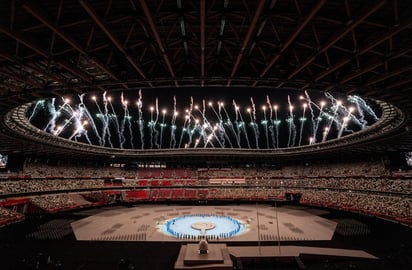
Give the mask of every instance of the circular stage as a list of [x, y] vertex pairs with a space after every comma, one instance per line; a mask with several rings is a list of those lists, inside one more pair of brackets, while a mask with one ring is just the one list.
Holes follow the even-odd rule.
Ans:
[[180, 238], [198, 238], [201, 236], [205, 236], [209, 238], [229, 238], [240, 234], [246, 231], [247, 225], [240, 221], [229, 216], [206, 214], [194, 214], [192, 215], [185, 215], [179, 216], [166, 220], [160, 227], [160, 231], [168, 235]]

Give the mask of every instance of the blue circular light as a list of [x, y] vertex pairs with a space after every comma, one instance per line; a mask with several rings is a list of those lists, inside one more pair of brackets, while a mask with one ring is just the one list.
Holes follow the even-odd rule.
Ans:
[[[220, 238], [229, 238], [240, 234], [245, 231], [246, 225], [242, 223], [238, 220], [228, 216], [201, 214], [197, 215], [185, 215], [170, 219], [165, 221], [165, 225], [162, 227], [162, 231], [167, 234], [174, 237], [179, 238], [198, 238], [203, 235], [207, 237]], [[203, 230], [199, 229], [199, 224], [205, 224], [205, 229]]]

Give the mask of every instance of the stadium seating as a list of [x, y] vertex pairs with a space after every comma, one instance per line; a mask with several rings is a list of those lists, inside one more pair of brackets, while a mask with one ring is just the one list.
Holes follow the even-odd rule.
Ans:
[[[22, 172], [4, 177], [0, 181], [0, 195], [4, 197], [29, 196], [32, 203], [49, 212], [88, 206], [96, 202], [111, 203], [114, 195], [127, 202], [138, 201], [193, 200], [246, 201], [252, 200], [261, 201], [281, 200], [285, 198], [285, 192], [292, 192], [302, 194], [301, 203], [329, 207], [370, 214], [410, 224], [412, 220], [412, 181], [406, 175], [398, 171], [387, 171], [380, 161], [372, 162], [292, 165], [279, 168], [199, 168], [195, 169], [149, 168], [132, 170], [116, 167], [106, 167], [100, 168], [83, 166], [51, 165], [28, 162]], [[88, 192], [81, 195], [72, 194], [77, 192]], [[72, 192], [68, 196], [67, 191]]]

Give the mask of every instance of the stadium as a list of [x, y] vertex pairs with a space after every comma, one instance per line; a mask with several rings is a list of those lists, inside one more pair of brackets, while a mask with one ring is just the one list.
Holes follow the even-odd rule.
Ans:
[[95, 0], [23, 1], [10, 0], [0, 2], [0, 231], [1, 269], [410, 269], [412, 263], [412, 172], [411, 74], [412, 66], [412, 4], [405, 0], [383, 1], [338, 0], [297, 1], [275, 0], [243, 1], [238, 0], [200, 1]]

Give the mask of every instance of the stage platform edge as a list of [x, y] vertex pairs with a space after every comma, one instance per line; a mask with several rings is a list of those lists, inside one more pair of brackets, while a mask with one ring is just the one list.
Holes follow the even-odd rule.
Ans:
[[229, 270], [233, 269], [233, 264], [230, 258], [230, 255], [226, 244], [209, 244], [208, 246], [209, 250], [208, 254], [199, 254], [198, 250], [199, 244], [186, 244], [181, 247], [178, 257], [175, 263], [175, 269], [210, 269]]

